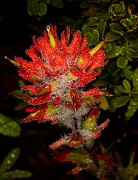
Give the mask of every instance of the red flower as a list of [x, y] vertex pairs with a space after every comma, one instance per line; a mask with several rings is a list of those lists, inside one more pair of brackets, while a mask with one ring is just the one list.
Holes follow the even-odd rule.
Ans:
[[68, 119], [67, 126], [71, 127], [71, 120], [74, 113], [80, 109], [86, 113], [87, 113], [90, 107], [84, 107], [82, 106], [87, 96], [97, 96], [100, 94], [100, 90], [96, 88], [83, 93], [81, 89], [88, 83], [93, 80], [99, 75], [101, 71], [96, 69], [103, 66], [108, 62], [104, 62], [105, 56], [104, 52], [100, 48], [103, 44], [103, 42], [92, 50], [86, 46], [87, 40], [86, 38], [82, 38], [80, 31], [76, 31], [73, 36], [70, 43], [70, 28], [67, 26], [66, 31], [61, 33], [61, 38], [59, 39], [57, 34], [56, 27], [48, 26], [44, 32], [44, 36], [37, 39], [33, 38], [33, 43], [27, 51], [26, 49], [26, 53], [32, 60], [25, 60], [22, 58], [16, 57], [15, 60], [18, 65], [19, 69], [19, 75], [24, 79], [30, 81], [31, 85], [23, 86], [21, 87], [25, 90], [28, 91], [28, 95], [22, 95], [28, 100], [28, 104], [32, 106], [32, 107], [26, 109], [26, 111], [31, 113], [28, 117], [24, 119], [24, 122], [35, 120], [42, 122], [48, 120], [52, 120], [52, 124], [56, 122], [60, 119], [61, 123], [64, 124], [64, 119]]
[[[66, 27], [66, 32], [62, 32], [60, 38], [58, 38], [56, 27], [47, 26], [43, 36], [37, 39], [33, 38], [33, 44], [25, 53], [30, 57], [29, 61], [19, 57], [15, 57], [15, 61], [9, 60], [20, 69], [18, 72], [20, 77], [29, 81], [30, 85], [24, 85], [21, 87], [24, 93], [21, 95], [27, 100], [30, 107], [26, 108], [26, 112], [30, 113], [30, 115], [22, 121], [29, 122], [34, 120], [41, 122], [51, 120], [53, 124], [57, 123], [71, 129], [71, 133], [61, 138], [50, 145], [50, 149], [55, 150], [63, 146], [69, 146], [71, 149], [79, 147], [79, 150], [87, 145], [88, 147], [92, 147], [94, 140], [101, 136], [101, 131], [108, 126], [110, 120], [107, 120], [98, 127], [97, 122], [100, 112], [95, 102], [100, 96], [105, 94], [104, 90], [100, 90], [98, 87], [93, 87], [87, 91], [84, 91], [84, 87], [90, 82], [96, 79], [96, 77], [102, 72], [99, 68], [105, 65], [108, 61], [104, 61], [105, 57], [104, 51], [100, 49], [105, 42], [102, 42], [92, 49], [86, 47], [87, 39], [81, 37], [80, 31], [75, 32], [71, 41], [70, 36], [70, 28]], [[67, 151], [58, 158], [61, 161], [66, 161], [71, 159], [71, 151]], [[82, 169], [87, 168], [87, 162], [85, 168], [78, 164], [70, 173], [73, 174], [80, 172]], [[97, 158], [107, 160], [102, 156], [97, 156]], [[91, 161], [90, 157], [87, 159]]]

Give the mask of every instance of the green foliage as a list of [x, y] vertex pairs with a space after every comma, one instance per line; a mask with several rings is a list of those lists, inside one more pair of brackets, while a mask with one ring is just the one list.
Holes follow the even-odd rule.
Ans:
[[[105, 106], [101, 105], [101, 108], [105, 110], [109, 110], [112, 112], [116, 111], [117, 108], [126, 107], [127, 110], [125, 114], [126, 119], [130, 119], [138, 109], [138, 103], [136, 97], [138, 93], [138, 65], [137, 61], [138, 55], [138, 31], [137, 27], [138, 23], [138, 16], [134, 13], [135, 5], [116, 0], [117, 1], [111, 1], [110, 5], [106, 0], [105, 1], [91, 2], [90, 1], [80, 4], [84, 6], [82, 7], [88, 8], [89, 15], [87, 19], [87, 23], [84, 24], [82, 28], [82, 34], [88, 38], [88, 42], [89, 46], [99, 43], [100, 39], [105, 39], [105, 45], [103, 46], [104, 52], [105, 50], [106, 57], [109, 61], [107, 65], [104, 69], [100, 77], [95, 81], [93, 85], [97, 85], [102, 87], [106, 87], [108, 92], [113, 96], [109, 98], [107, 97], [102, 101], [105, 101]], [[98, 38], [95, 37], [96, 41], [92, 40], [93, 28], [97, 32]], [[88, 13], [86, 10], [84, 15]]]
[[44, 16], [47, 12], [48, 4], [50, 4], [56, 7], [61, 8], [63, 5], [62, 0], [27, 0], [27, 6], [28, 14], [31, 16]]
[[116, 153], [116, 154], [118, 161], [118, 170], [117, 168], [118, 172], [118, 178], [122, 180], [127, 180], [129, 176], [129, 180], [133, 180], [137, 178], [138, 174], [138, 170], [137, 172], [138, 167], [138, 163], [135, 163], [134, 161], [135, 155], [135, 151], [132, 151], [130, 154], [129, 161], [127, 165], [128, 166], [124, 166], [121, 160], [121, 156], [120, 158], [119, 154]]
[[[14, 148], [16, 149], [11, 150], [4, 159], [0, 165], [0, 178], [1, 180], [10, 179], [28, 178], [32, 176], [31, 172], [30, 172], [26, 170], [21, 170], [17, 169], [13, 170], [10, 170], [12, 167], [16, 162], [18, 158], [20, 153], [20, 149], [18, 148]], [[16, 137], [20, 135], [21, 131], [21, 129], [19, 123], [13, 120], [9, 117], [2, 114], [0, 114], [0, 133], [5, 136]]]
[[16, 121], [14, 121], [10, 118], [1, 114], [0, 115], [0, 133], [6, 136], [8, 136], [15, 137], [20, 135], [21, 129], [19, 125]]
[[0, 178], [1, 180], [10, 179], [28, 178], [32, 176], [32, 175], [29, 171], [23, 170], [14, 169], [16, 170], [10, 170], [17, 160], [19, 156], [20, 152], [20, 149], [18, 148], [14, 148], [16, 149], [11, 150], [4, 159], [0, 165]]
[[[22, 88], [19, 89], [14, 91], [10, 93], [12, 95], [16, 98], [22, 101], [18, 103], [20, 104], [18, 104], [15, 106], [15, 110], [20, 110], [26, 107], [28, 106], [26, 105], [28, 105], [26, 100], [22, 95], [23, 90], [22, 89]], [[24, 82], [20, 80], [19, 83], [19, 87], [23, 86], [24, 84]], [[24, 92], [25, 94], [26, 92], [27, 91]]]

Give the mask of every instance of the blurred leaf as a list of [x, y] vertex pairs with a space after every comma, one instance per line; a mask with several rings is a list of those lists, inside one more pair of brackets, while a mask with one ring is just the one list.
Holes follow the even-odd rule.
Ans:
[[131, 93], [134, 94], [138, 94], [138, 86], [133, 88]]
[[122, 46], [121, 49], [121, 53], [123, 56], [127, 55], [127, 53], [129, 50], [130, 49], [126, 46]]
[[109, 20], [110, 19], [110, 15], [106, 12], [100, 12], [96, 14], [96, 17], [100, 20]]
[[46, 3], [42, 2], [41, 1], [38, 5], [38, 15], [41, 16], [45, 15], [47, 12], [47, 7]]
[[1, 114], [0, 115], [0, 133], [6, 136], [8, 136], [15, 137], [20, 135], [21, 129], [18, 123], [14, 121], [8, 117]]
[[123, 85], [129, 94], [131, 91], [131, 86], [128, 80], [124, 79], [123, 81]]
[[110, 5], [108, 13], [113, 16], [111, 17], [114, 19], [118, 19], [125, 16], [126, 12], [126, 9], [125, 4], [122, 0], [120, 3], [116, 4], [112, 4]]
[[137, 58], [138, 58], [138, 50], [136, 51], [132, 49], [127, 53], [127, 55], [130, 59]]
[[28, 0], [27, 3], [27, 7], [28, 13], [30, 16], [37, 15], [37, 14], [38, 0]]
[[115, 97], [107, 97], [108, 102], [109, 104], [109, 108], [110, 112], [115, 112], [116, 110], [116, 102], [115, 104], [116, 100]]
[[21, 110], [27, 107], [29, 105], [25, 102], [20, 102], [15, 108], [15, 110]]
[[134, 48], [138, 48], [138, 40], [136, 39], [137, 40], [133, 40], [128, 42], [128, 46]]
[[103, 39], [105, 31], [106, 25], [106, 21], [102, 20], [98, 23], [97, 27], [100, 34]]
[[128, 60], [126, 56], [119, 56], [117, 60], [117, 67], [122, 68], [126, 67], [128, 63]]
[[118, 23], [111, 23], [110, 26], [111, 31], [115, 32], [116, 33], [121, 35], [122, 37], [124, 34], [124, 28]]
[[1, 174], [10, 169], [11, 169], [11, 168], [14, 164], [18, 158], [20, 153], [20, 149], [18, 148], [16, 148], [14, 149], [8, 153], [8, 154], [5, 158], [0, 166], [0, 174]]
[[96, 26], [98, 23], [99, 22], [97, 18], [95, 17], [90, 17], [89, 16], [87, 25], [90, 26]]
[[138, 22], [138, 18], [137, 15], [130, 15], [130, 17], [125, 19], [123, 19], [119, 22], [127, 29], [127, 32], [132, 32], [137, 29]]
[[112, 51], [104, 53], [106, 54], [106, 58], [109, 59], [119, 56], [121, 52], [120, 47], [121, 46], [117, 46], [113, 48]]
[[16, 98], [22, 100], [23, 99], [21, 90], [16, 90], [10, 93], [11, 94]]
[[99, 105], [101, 109], [106, 110], [110, 109], [109, 108], [109, 105], [107, 100], [105, 96], [100, 96], [99, 101], [100, 101], [100, 105]]
[[92, 32], [92, 28], [90, 27], [86, 24], [85, 23], [82, 27], [82, 29], [83, 33]]
[[106, 85], [104, 81], [100, 79], [96, 79], [93, 84], [93, 86], [101, 87], [101, 86], [105, 87], [105, 85]]
[[134, 72], [130, 70], [131, 68], [131, 66], [127, 66], [124, 68], [122, 68], [122, 72], [123, 76], [129, 80], [132, 80], [133, 78], [133, 76]]
[[115, 86], [114, 89], [114, 93], [119, 96], [120, 95], [123, 93], [128, 93], [128, 92], [125, 87], [124, 87], [121, 85], [117, 86]]
[[130, 97], [128, 96], [121, 96], [117, 98], [116, 101], [116, 107], [121, 107], [125, 105], [126, 105], [126, 104], [130, 99]]
[[112, 43], [107, 43], [103, 46], [104, 52], [110, 52], [112, 49], [113, 48]]
[[130, 104], [135, 105], [133, 106], [138, 106], [138, 100], [137, 100], [133, 98], [130, 100]]
[[122, 36], [120, 34], [110, 31], [111, 32], [107, 33], [105, 41], [107, 42], [111, 42], [116, 40], [120, 38]]
[[16, 170], [9, 171], [4, 173], [2, 176], [3, 179], [16, 179], [19, 178], [17, 179], [24, 178], [28, 178], [32, 176], [32, 173], [26, 170], [20, 170], [16, 169]]
[[50, 0], [50, 4], [56, 7], [61, 8], [63, 7], [63, 3], [62, 0]]
[[135, 111], [136, 112], [138, 108], [138, 106], [137, 106], [130, 104], [128, 105], [128, 109], [126, 113], [125, 114], [125, 115], [127, 119], [127, 120], [134, 115]]
[[137, 100], [138, 102], [138, 94], [136, 94], [133, 96], [134, 100]]
[[84, 33], [84, 36], [87, 37], [88, 41], [88, 44], [96, 44], [99, 40], [99, 32], [95, 29], [91, 32], [93, 33], [88, 32]]
[[[120, 96], [122, 93], [123, 92], [119, 90], [121, 89], [117, 88], [120, 86], [115, 86], [113, 90], [114, 94], [118, 96]], [[123, 88], [124, 88], [124, 87], [123, 86]]]
[[138, 66], [135, 70], [133, 77], [133, 85], [134, 87], [138, 87]]

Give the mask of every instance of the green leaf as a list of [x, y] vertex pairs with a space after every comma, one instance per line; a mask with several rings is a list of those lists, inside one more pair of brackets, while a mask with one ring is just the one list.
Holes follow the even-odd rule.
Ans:
[[113, 15], [112, 16], [112, 18], [119, 19], [122, 17], [124, 17], [126, 13], [126, 9], [125, 4], [122, 0], [119, 4], [111, 4], [109, 8], [109, 12], [108, 10], [109, 14]]
[[125, 105], [126, 105], [126, 104], [130, 99], [130, 97], [128, 96], [121, 96], [117, 98], [116, 101], [116, 107], [121, 107]]
[[[122, 90], [121, 92], [120, 90], [117, 85], [116, 87], [114, 87], [113, 91], [115, 95], [120, 96], [122, 94]], [[123, 88], [124, 88], [124, 87], [123, 86]]]
[[135, 105], [133, 106], [138, 106], [138, 100], [137, 100], [133, 98], [130, 100], [130, 104]]
[[113, 48], [112, 51], [104, 53], [106, 54], [106, 58], [109, 59], [119, 56], [121, 52], [120, 50], [120, 46], [117, 46]]
[[119, 56], [117, 60], [117, 67], [122, 68], [126, 67], [128, 63], [128, 60], [126, 56]]
[[138, 92], [138, 86], [133, 88], [131, 93], [134, 94], [136, 94], [137, 96]]
[[129, 104], [127, 112], [126, 111], [125, 115], [128, 121], [130, 117], [132, 117], [137, 110], [138, 108], [138, 106], [137, 106], [130, 104]]
[[27, 6], [28, 13], [30, 16], [37, 15], [37, 14], [38, 0], [28, 0], [27, 3], [28, 1]]
[[100, 99], [99, 102], [100, 100], [100, 105], [99, 105], [101, 109], [106, 110], [110, 109], [109, 108], [109, 105], [107, 100], [105, 96], [102, 96], [98, 99]]
[[128, 80], [124, 79], [123, 81], [123, 85], [129, 94], [131, 91], [131, 86]]
[[130, 49], [126, 46], [122, 46], [121, 49], [121, 53], [123, 56], [127, 55], [127, 53], [129, 50]]
[[92, 16], [88, 18], [88, 22], [87, 25], [90, 26], [96, 26], [98, 23], [99, 22], [97, 18], [96, 17], [92, 17]]
[[0, 174], [1, 174], [10, 169], [11, 169], [11, 168], [14, 164], [18, 158], [20, 153], [20, 149], [18, 148], [16, 148], [14, 149], [8, 153], [8, 154], [5, 158], [0, 166]]
[[133, 79], [133, 85], [134, 87], [138, 87], [138, 68], [136, 68], [134, 72]]
[[104, 52], [110, 52], [112, 49], [113, 48], [112, 43], [107, 43], [103, 46]]
[[105, 31], [106, 25], [106, 21], [102, 20], [98, 23], [97, 27], [100, 34], [103, 39]]
[[132, 80], [133, 78], [133, 76], [134, 72], [130, 70], [131, 68], [131, 66], [127, 66], [124, 68], [122, 68], [122, 72], [123, 76], [129, 80]]
[[1, 114], [0, 115], [0, 133], [6, 136], [8, 136], [15, 137], [20, 135], [21, 129], [18, 123], [14, 121], [8, 117]]
[[115, 105], [116, 100], [115, 97], [107, 97], [107, 99], [109, 104], [109, 108], [110, 112], [115, 112], [116, 110], [116, 103]]
[[110, 31], [111, 32], [107, 33], [106, 37], [107, 37], [105, 41], [107, 42], [111, 42], [116, 40], [120, 38], [122, 36], [120, 34]]
[[119, 22], [127, 29], [127, 32], [132, 32], [136, 30], [137, 29], [138, 21], [138, 16], [136, 15], [130, 15], [129, 18], [123, 19]]
[[16, 170], [9, 171], [4, 173], [2, 176], [3, 179], [14, 179], [19, 178], [17, 179], [24, 178], [28, 178], [32, 176], [32, 173], [26, 170], [22, 170], [14, 169]]
[[138, 101], [138, 94], [136, 94], [132, 97], [134, 97], [134, 99]]
[[128, 42], [128, 46], [132, 48], [138, 48], [138, 40], [136, 39], [137, 40], [133, 40]]
[[16, 90], [10, 93], [11, 94], [16, 98], [22, 100], [23, 99], [21, 90]]
[[18, 110], [21, 110], [27, 107], [29, 105], [25, 102], [22, 102], [18, 104], [15, 108], [16, 112]]
[[38, 5], [38, 15], [41, 16], [45, 15], [47, 12], [47, 7], [46, 3], [42, 2], [41, 1]]
[[124, 34], [124, 28], [118, 23], [111, 23], [110, 26], [111, 31], [115, 32], [116, 33], [121, 35], [122, 37]]
[[84, 33], [84, 36], [87, 37], [89, 45], [90, 44], [96, 44], [99, 40], [99, 32], [95, 29], [91, 32], [93, 33], [89, 32]]
[[99, 79], [96, 79], [93, 84], [93, 86], [97, 86], [98, 87], [102, 86], [105, 87], [106, 85], [106, 84], [103, 80]]
[[108, 13], [104, 12], [100, 12], [96, 14], [96, 17], [101, 20], [109, 20], [110, 19], [110, 15]]
[[85, 23], [82, 27], [82, 29], [83, 33], [92, 32], [92, 28], [90, 27], [86, 24]]
[[138, 50], [134, 51], [136, 50], [131, 49], [127, 54], [129, 58], [133, 59], [134, 58], [138, 58]]
[[119, 96], [120, 94], [124, 93], [128, 93], [128, 92], [125, 87], [124, 87], [121, 85], [114, 87], [114, 93]]
[[61, 8], [63, 7], [63, 3], [62, 0], [50, 0], [50, 4], [56, 7]]

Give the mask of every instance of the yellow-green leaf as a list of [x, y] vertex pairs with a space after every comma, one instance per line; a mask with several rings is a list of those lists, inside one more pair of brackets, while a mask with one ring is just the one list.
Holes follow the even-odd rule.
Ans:
[[129, 104], [127, 112], [126, 111], [125, 115], [127, 119], [127, 120], [134, 115], [135, 111], [136, 112], [138, 108], [138, 106], [130, 104]]
[[103, 110], [108, 110], [109, 108], [109, 104], [105, 96], [101, 96], [100, 99], [100, 103], [101, 101], [100, 106]]
[[128, 63], [128, 60], [126, 56], [119, 56], [117, 60], [117, 67], [122, 68], [126, 67]]
[[8, 117], [2, 114], [0, 114], [0, 133], [6, 136], [16, 137], [16, 136], [20, 135], [21, 129], [19, 125], [16, 121], [14, 121]]
[[125, 105], [126, 105], [126, 104], [130, 99], [130, 97], [128, 96], [121, 96], [117, 98], [116, 101], [116, 107], [121, 107]]
[[18, 158], [20, 153], [20, 149], [18, 148], [16, 148], [14, 149], [8, 153], [8, 154], [5, 158], [0, 166], [0, 174], [1, 174], [6, 171], [10, 169], [11, 169], [11, 168]]
[[128, 80], [124, 79], [123, 81], [123, 85], [129, 94], [131, 91], [131, 86]]
[[32, 176], [32, 173], [26, 170], [22, 170], [14, 169], [16, 170], [12, 170], [4, 173], [2, 176], [3, 179], [16, 179], [19, 178], [17, 179], [22, 178], [20, 179], [24, 178], [28, 178]]
[[134, 87], [138, 87], [138, 68], [136, 68], [133, 76], [133, 83]]

